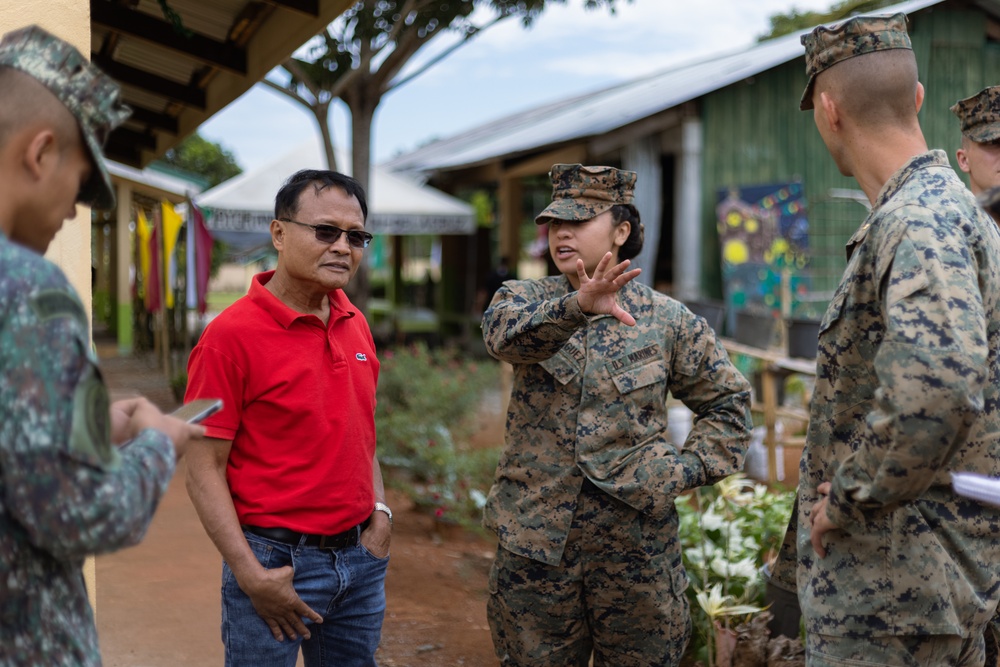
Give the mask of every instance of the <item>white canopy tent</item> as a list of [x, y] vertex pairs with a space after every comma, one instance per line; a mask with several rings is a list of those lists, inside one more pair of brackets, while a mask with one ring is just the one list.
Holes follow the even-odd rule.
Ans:
[[[322, 149], [318, 141], [308, 141], [270, 163], [239, 175], [195, 197], [195, 203], [207, 213], [207, 226], [215, 237], [233, 247], [246, 248], [269, 243], [269, 225], [273, 217], [274, 197], [286, 179], [298, 170], [307, 168], [322, 169], [326, 167]], [[372, 168], [367, 229], [372, 233], [382, 235], [467, 235], [475, 232], [475, 217], [473, 208], [467, 203], [437, 190], [376, 166]], [[338, 172], [351, 173], [346, 155], [338, 153]]]

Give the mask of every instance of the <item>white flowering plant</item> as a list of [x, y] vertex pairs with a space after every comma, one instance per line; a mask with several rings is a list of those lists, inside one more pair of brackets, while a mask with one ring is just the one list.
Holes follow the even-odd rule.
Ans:
[[680, 522], [679, 530], [685, 568], [691, 581], [688, 594], [694, 628], [689, 654], [711, 666], [715, 664], [716, 648], [714, 644], [718, 629], [725, 629], [764, 609], [765, 584], [761, 568], [774, 556], [781, 544], [793, 504], [794, 492], [775, 490], [749, 480], [741, 474], [731, 476], [710, 487], [700, 488], [675, 500]]

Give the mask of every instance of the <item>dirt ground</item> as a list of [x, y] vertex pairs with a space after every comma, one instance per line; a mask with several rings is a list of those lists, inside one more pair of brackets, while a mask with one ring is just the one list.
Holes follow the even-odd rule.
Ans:
[[[221, 559], [202, 529], [183, 485], [183, 461], [144, 540], [139, 546], [97, 558], [97, 621], [103, 657], [106, 667], [216, 667], [224, 662], [219, 630]], [[378, 658], [381, 667], [496, 667], [485, 613], [487, 576], [496, 541], [463, 531], [442, 532], [431, 517], [415, 511], [405, 498], [394, 494], [388, 499], [394, 511], [394, 528], [387, 582], [387, 611]], [[111, 347], [98, 345], [104, 373], [114, 397], [143, 394], [165, 410], [176, 406], [166, 381], [151, 358], [117, 357]], [[487, 430], [502, 428], [498, 415], [488, 410], [482, 427]]]

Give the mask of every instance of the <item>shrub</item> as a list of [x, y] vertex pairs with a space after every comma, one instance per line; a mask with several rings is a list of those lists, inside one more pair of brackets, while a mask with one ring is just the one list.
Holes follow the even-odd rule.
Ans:
[[473, 429], [475, 416], [487, 392], [497, 390], [499, 383], [499, 367], [493, 360], [467, 360], [451, 349], [429, 350], [423, 343], [383, 352], [377, 397], [376, 422], [380, 465], [398, 472], [387, 476], [387, 483], [401, 488], [420, 506], [429, 507], [437, 516], [455, 520], [469, 526], [478, 526], [499, 455], [499, 448], [472, 450], [464, 442]]
[[175, 374], [170, 380], [170, 385], [172, 394], [178, 403], [182, 403], [185, 395], [188, 378], [186, 372], [181, 371]]

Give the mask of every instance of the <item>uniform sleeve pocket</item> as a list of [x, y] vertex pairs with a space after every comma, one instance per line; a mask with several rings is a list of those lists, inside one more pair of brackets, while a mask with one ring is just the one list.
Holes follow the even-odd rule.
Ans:
[[561, 351], [548, 359], [538, 362], [540, 366], [549, 373], [562, 385], [569, 383], [579, 372], [579, 367], [569, 356]]
[[891, 268], [885, 281], [885, 303], [890, 309], [895, 304], [929, 286], [929, 279], [925, 270], [920, 261], [920, 254], [909, 239], [904, 238], [900, 243], [894, 256]]
[[68, 453], [70, 457], [93, 467], [108, 470], [118, 469], [121, 461], [119, 452], [111, 443], [110, 402], [108, 391], [96, 362], [87, 352], [87, 348], [83, 341], [76, 341], [82, 347], [83, 364], [72, 395], [72, 411]]

